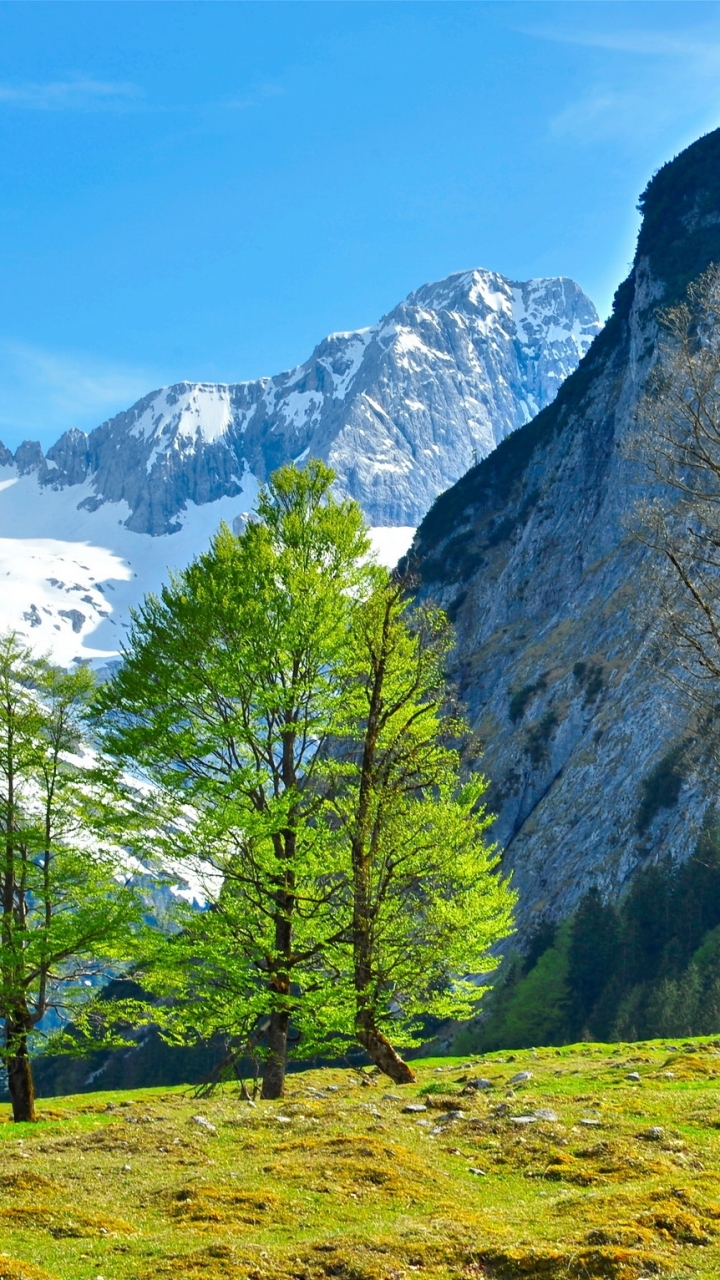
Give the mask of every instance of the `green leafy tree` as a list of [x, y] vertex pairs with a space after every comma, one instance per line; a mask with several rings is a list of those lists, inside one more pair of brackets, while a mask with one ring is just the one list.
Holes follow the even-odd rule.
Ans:
[[[351, 881], [350, 966], [345, 985], [351, 995], [348, 1028], [380, 1068], [399, 1084], [415, 1078], [393, 1045], [412, 1045], [422, 1038], [423, 1018], [468, 1018], [483, 993], [471, 976], [496, 968], [488, 949], [511, 931], [515, 895], [496, 872], [500, 854], [484, 840], [491, 819], [481, 802], [487, 783], [478, 775], [461, 784], [461, 759], [457, 744], [468, 732], [460, 718], [447, 712], [449, 693], [444, 667], [452, 636], [444, 615], [437, 608], [419, 607], [409, 613], [404, 582], [387, 578], [355, 613], [343, 733], [326, 766], [333, 783], [328, 804], [348, 845]], [[343, 974], [344, 958], [339, 954], [336, 971]]]
[[109, 796], [83, 752], [83, 723], [93, 679], [84, 668], [69, 675], [32, 656], [15, 634], [0, 637], [0, 826], [2, 845], [0, 868], [0, 1018], [2, 1022], [1, 1060], [6, 1069], [14, 1121], [34, 1121], [36, 1112], [29, 1040], [51, 1010], [66, 1017], [77, 1002], [84, 982], [106, 966], [128, 957], [132, 949], [132, 930], [140, 912], [133, 892], [125, 886], [118, 853], [97, 834]]
[[256, 517], [237, 538], [224, 526], [208, 550], [137, 612], [122, 668], [100, 692], [96, 711], [106, 749], [120, 762], [147, 775], [153, 785], [158, 817], [148, 828], [148, 851], [200, 860], [211, 910], [192, 920], [146, 965], [146, 979], [157, 994], [177, 997], [171, 1035], [204, 1037], [216, 1031], [262, 1043], [264, 1097], [283, 1094], [290, 1020], [311, 1030], [313, 1010], [323, 1004], [334, 981], [323, 962], [330, 946], [340, 940], [344, 926], [340, 902], [344, 885], [337, 838], [320, 817], [324, 800], [322, 763], [342, 710], [352, 612], [371, 589], [376, 571], [368, 561], [369, 543], [361, 511], [353, 502], [337, 502], [329, 492], [334, 473], [318, 461], [303, 470], [283, 467], [260, 493]]

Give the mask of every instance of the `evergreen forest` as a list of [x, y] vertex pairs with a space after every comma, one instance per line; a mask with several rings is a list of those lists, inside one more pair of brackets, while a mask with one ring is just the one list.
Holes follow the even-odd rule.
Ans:
[[454, 1043], [458, 1053], [592, 1041], [633, 1041], [656, 1037], [683, 1037], [716, 1033], [720, 1020], [720, 830], [709, 824], [691, 857], [681, 865], [666, 861], [648, 866], [635, 876], [625, 896], [616, 902], [606, 901], [596, 887], [585, 894], [572, 917], [561, 923], [541, 923], [532, 934], [525, 954], [509, 953], [481, 1018], [459, 1032]]

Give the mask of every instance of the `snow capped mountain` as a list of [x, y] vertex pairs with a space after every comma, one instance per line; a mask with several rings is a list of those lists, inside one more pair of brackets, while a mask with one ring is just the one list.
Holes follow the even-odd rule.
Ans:
[[490, 271], [461, 272], [416, 291], [372, 328], [328, 336], [301, 367], [274, 377], [240, 384], [183, 383], [156, 391], [88, 434], [69, 430], [44, 456], [37, 442], [24, 442], [14, 456], [0, 444], [0, 625], [25, 630], [38, 649], [51, 649], [59, 661], [115, 655], [130, 606], [203, 547], [222, 518], [232, 524], [253, 506], [258, 484], [283, 462], [319, 456], [336, 469], [338, 491], [359, 500], [375, 530], [379, 553], [391, 563], [407, 548], [413, 530], [435, 498], [505, 437], [551, 401], [564, 378], [573, 371], [600, 327], [594, 306], [573, 281], [559, 278], [514, 282]]

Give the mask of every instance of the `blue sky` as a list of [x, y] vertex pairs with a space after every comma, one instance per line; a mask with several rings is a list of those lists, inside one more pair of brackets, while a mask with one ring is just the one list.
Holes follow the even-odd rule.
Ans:
[[184, 379], [232, 381], [274, 373], [302, 361], [327, 332], [371, 324], [415, 287], [468, 266], [484, 266], [518, 278], [561, 273], [578, 279], [604, 315], [631, 258], [637, 226], [636, 197], [654, 170], [694, 138], [720, 123], [720, 3], [528, 3], [378, 2], [144, 3], [0, 3], [0, 438], [13, 447], [27, 436], [48, 445], [70, 425], [88, 429], [157, 386]]

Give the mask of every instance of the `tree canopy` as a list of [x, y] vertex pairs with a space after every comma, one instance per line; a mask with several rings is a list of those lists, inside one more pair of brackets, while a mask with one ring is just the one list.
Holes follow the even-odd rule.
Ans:
[[96, 719], [104, 750], [122, 766], [145, 774], [154, 813], [138, 843], [144, 859], [192, 858], [205, 882], [207, 911], [184, 914], [174, 935], [148, 953], [139, 969], [151, 993], [166, 1000], [162, 1017], [166, 1035], [207, 1037], [218, 1031], [264, 1058], [263, 1096], [282, 1094], [289, 1036], [298, 1039], [304, 1055], [360, 1042], [385, 1070], [399, 1069], [385, 1032], [401, 1043], [414, 1043], [425, 1015], [460, 1016], [481, 994], [467, 975], [493, 966], [487, 951], [510, 927], [512, 893], [495, 872], [498, 856], [484, 843], [483, 780], [460, 781], [460, 753], [450, 739], [466, 732], [456, 717], [445, 714], [448, 626], [437, 610], [409, 611], [404, 587], [373, 562], [361, 509], [332, 497], [333, 473], [318, 461], [303, 469], [282, 468], [261, 492], [256, 516], [237, 537], [223, 526], [209, 549], [136, 613], [123, 665], [97, 696]]
[[2, 844], [0, 867], [0, 1017], [3, 1031], [0, 1055], [7, 1072], [14, 1119], [31, 1121], [35, 1117], [30, 1038], [51, 1013], [67, 1017], [94, 980], [133, 953], [133, 928], [140, 919], [140, 906], [127, 880], [122, 851], [103, 837], [103, 815], [112, 798], [84, 749], [84, 719], [93, 682], [85, 668], [68, 674], [33, 656], [15, 634], [0, 637], [0, 825]]

